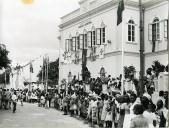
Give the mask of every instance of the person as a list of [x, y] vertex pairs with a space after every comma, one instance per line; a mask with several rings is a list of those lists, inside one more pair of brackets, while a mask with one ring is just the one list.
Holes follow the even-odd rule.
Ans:
[[17, 97], [16, 92], [15, 90], [12, 96], [13, 109], [13, 113], [15, 113], [16, 109], [17, 101]]
[[52, 92], [50, 91], [48, 96], [49, 100], [49, 109], [51, 106], [52, 96]]
[[130, 96], [130, 106], [131, 104], [130, 109], [130, 114], [134, 114], [133, 110], [135, 103], [135, 102], [137, 98], [136, 94], [134, 93], [133, 92]]
[[130, 128], [148, 128], [149, 127], [147, 118], [143, 116], [144, 108], [142, 104], [136, 104], [134, 107], [134, 113], [136, 116], [135, 117], [131, 119]]
[[31, 103], [31, 91], [28, 91], [28, 102]]
[[40, 100], [40, 106], [45, 107], [45, 99], [44, 94], [42, 94]]
[[49, 108], [49, 93], [47, 92], [45, 96], [45, 107], [46, 109]]
[[163, 101], [162, 100], [158, 100], [157, 102], [157, 106], [156, 113], [159, 118], [160, 119], [158, 123], [159, 123], [159, 127], [165, 127], [166, 125], [166, 119], [164, 115]]
[[112, 120], [113, 122], [112, 118], [113, 120], [113, 115], [112, 102], [112, 98], [113, 97], [109, 96], [108, 103], [108, 105], [106, 109], [107, 112], [105, 120], [106, 126], [106, 128], [111, 128], [112, 126]]
[[164, 105], [165, 101], [164, 96], [164, 91], [160, 90], [162, 91], [159, 91], [159, 96], [157, 101], [160, 100], [162, 100]]
[[103, 107], [101, 116], [101, 120], [103, 127], [105, 125], [105, 121], [107, 113], [107, 110], [106, 110], [108, 106], [109, 102], [108, 104], [108, 95], [106, 93], [104, 99], [103, 103]]
[[20, 94], [20, 98], [21, 106], [23, 106], [23, 100], [24, 96], [22, 91]]
[[156, 108], [155, 104], [151, 103], [149, 103], [148, 108], [149, 109], [147, 109], [143, 112], [143, 116], [147, 118], [149, 124], [149, 128], [155, 128], [157, 124], [157, 117], [155, 113], [155, 108]]
[[131, 118], [130, 111], [131, 102], [130, 104], [130, 98], [127, 94], [123, 96], [123, 100], [124, 100], [122, 105], [121, 106], [121, 111], [120, 109], [121, 112], [124, 116], [124, 121], [122, 122], [123, 124], [123, 128], [129, 128], [126, 126], [129, 126], [130, 118]]
[[2, 109], [2, 95], [3, 91], [1, 87], [0, 89], [0, 109]]
[[9, 101], [11, 97], [11, 95], [9, 91], [9, 89], [7, 89], [5, 93], [5, 109], [9, 109]]

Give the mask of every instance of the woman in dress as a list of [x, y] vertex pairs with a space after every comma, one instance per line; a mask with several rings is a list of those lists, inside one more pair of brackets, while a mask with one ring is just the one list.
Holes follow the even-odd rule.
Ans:
[[107, 114], [107, 110], [106, 110], [108, 106], [108, 95], [105, 94], [103, 106], [101, 118], [101, 121], [104, 127], [105, 121], [105, 119]]

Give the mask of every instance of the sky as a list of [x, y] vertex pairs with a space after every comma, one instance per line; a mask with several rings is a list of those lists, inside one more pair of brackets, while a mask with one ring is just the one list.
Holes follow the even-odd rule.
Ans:
[[[8, 50], [10, 51], [9, 56], [12, 61], [12, 65], [15, 66], [17, 63], [21, 65], [28, 63], [30, 60], [46, 54], [48, 54], [49, 57], [51, 61], [55, 60], [58, 58], [59, 50], [59, 42], [57, 39], [58, 35], [59, 37], [58, 26], [61, 22], [59, 18], [70, 12], [79, 8], [78, 0], [0, 0], [1, 4], [1, 22], [0, 20], [1, 25], [0, 30], [1, 28], [1, 43], [5, 44]], [[23, 3], [27, 1], [29, 3]]]

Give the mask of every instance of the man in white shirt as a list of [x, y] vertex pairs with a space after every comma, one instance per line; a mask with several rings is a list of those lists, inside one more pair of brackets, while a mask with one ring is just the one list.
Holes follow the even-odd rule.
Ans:
[[12, 96], [13, 108], [13, 112], [14, 114], [16, 110], [17, 100], [16, 91], [15, 90]]

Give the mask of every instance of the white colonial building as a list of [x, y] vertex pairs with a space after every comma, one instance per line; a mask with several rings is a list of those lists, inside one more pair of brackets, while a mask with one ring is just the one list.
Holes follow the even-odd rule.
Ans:
[[[128, 66], [132, 65], [136, 68], [138, 75], [140, 70], [140, 21], [139, 0], [124, 0], [125, 8], [123, 12], [123, 22], [117, 27], [117, 16], [118, 0], [80, 0], [79, 2], [80, 8], [60, 18], [62, 21], [60, 25], [60, 71], [60, 81], [64, 78], [68, 80], [68, 74], [71, 72], [72, 75], [80, 76], [82, 67], [82, 48], [87, 49], [87, 68], [91, 73], [91, 77], [98, 77], [101, 68], [104, 67], [107, 75], [111, 75], [113, 77], [119, 76], [122, 72], [122, 59], [123, 61], [123, 66]], [[168, 64], [167, 39], [167, 30], [168, 8], [168, 0], [142, 0], [144, 9], [144, 42], [145, 70], [152, 65], [153, 61], [158, 60], [163, 64], [166, 65]], [[68, 52], [66, 61], [62, 59], [63, 55], [62, 52]], [[152, 51], [153, 43], [155, 38], [155, 45], [153, 53]]]

